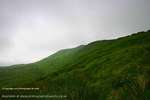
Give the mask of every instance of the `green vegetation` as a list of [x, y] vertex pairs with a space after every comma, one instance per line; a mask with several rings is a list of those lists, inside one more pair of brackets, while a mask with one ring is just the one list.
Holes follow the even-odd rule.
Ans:
[[[40, 92], [34, 92], [31, 94], [48, 94], [65, 95], [68, 97], [64, 100], [150, 100], [150, 31], [145, 32], [140, 32], [124, 37], [114, 40], [106, 40], [93, 42], [87, 45], [83, 45], [76, 48], [62, 50], [38, 62], [33, 63], [29, 64], [19, 65], [9, 66], [11, 67], [0, 68], [0, 87], [36, 87], [40, 88]], [[19, 92], [19, 91], [12, 94], [29, 94], [31, 93]], [[5, 94], [4, 91], [1, 90], [1, 93]]]

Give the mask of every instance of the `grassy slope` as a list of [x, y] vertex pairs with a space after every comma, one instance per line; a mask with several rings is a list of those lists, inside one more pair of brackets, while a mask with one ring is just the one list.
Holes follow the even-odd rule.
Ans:
[[5, 68], [0, 68], [0, 87], [40, 87], [42, 93], [59, 94], [66, 94], [68, 97], [68, 99], [79, 100], [150, 100], [150, 60], [150, 32], [139, 32], [138, 34], [134, 34], [130, 36], [125, 37], [114, 40], [97, 41], [84, 46], [80, 46], [76, 48], [70, 49], [62, 50], [38, 62], [30, 64], [24, 65], [19, 65], [11, 67]]

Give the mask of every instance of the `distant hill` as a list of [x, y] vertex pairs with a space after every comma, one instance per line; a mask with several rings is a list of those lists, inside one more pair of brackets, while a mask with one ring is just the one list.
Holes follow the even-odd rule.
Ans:
[[[82, 45], [78, 47], [69, 49], [61, 50], [50, 56], [38, 62], [33, 63], [29, 64], [24, 64], [5, 67], [0, 68], [0, 88], [9, 87], [34, 87], [40, 88], [40, 92], [31, 92], [27, 93], [23, 91], [22, 92], [18, 91], [13, 91], [9, 93], [12, 94], [48, 94], [65, 95], [68, 97], [64, 100], [150, 100], [150, 31], [145, 32], [140, 32], [124, 37], [113, 40], [105, 40], [92, 42], [87, 45]], [[0, 93], [2, 94], [6, 94], [6, 91], [1, 90]], [[46, 100], [44, 99], [40, 98], [42, 100]]]

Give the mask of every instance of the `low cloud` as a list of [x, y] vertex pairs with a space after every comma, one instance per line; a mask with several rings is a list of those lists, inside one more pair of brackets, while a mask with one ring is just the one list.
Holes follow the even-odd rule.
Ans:
[[113, 0], [109, 1], [105, 0], [0, 0], [0, 61], [0, 66], [7, 65], [22, 63], [28, 63], [36, 61], [41, 59], [61, 49], [75, 47], [82, 44], [86, 44], [93, 41], [107, 39], [111, 39], [127, 35], [136, 32], [140, 31], [144, 31], [150, 29], [150, 19], [149, 21], [150, 15], [149, 11], [150, 9], [150, 0], [117, 0], [119, 1]]

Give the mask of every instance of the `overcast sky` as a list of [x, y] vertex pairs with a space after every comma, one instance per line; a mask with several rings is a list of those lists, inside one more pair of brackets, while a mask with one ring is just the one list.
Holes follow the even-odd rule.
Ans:
[[150, 29], [150, 0], [0, 0], [0, 66], [7, 65], [17, 64], [22, 63], [30, 63], [41, 59], [61, 49], [75, 47], [82, 44], [86, 44], [93, 41], [98, 40], [117, 38], [118, 37], [127, 35], [134, 32], [143, 31]]

